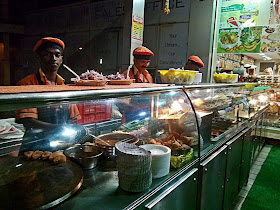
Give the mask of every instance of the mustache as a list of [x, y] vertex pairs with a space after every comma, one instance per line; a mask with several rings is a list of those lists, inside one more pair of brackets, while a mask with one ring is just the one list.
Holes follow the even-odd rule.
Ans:
[[143, 68], [147, 68], [147, 66], [140, 66]]

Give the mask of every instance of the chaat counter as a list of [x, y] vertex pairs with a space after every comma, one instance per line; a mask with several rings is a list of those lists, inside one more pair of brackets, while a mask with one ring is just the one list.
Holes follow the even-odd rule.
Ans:
[[[31, 181], [27, 183], [28, 187], [35, 190], [40, 195], [45, 193], [46, 187], [33, 188], [45, 179], [38, 165], [44, 165], [49, 171], [56, 167], [61, 167], [70, 162], [82, 170], [83, 177], [75, 194], [70, 193], [68, 199], [63, 195], [50, 201], [50, 205], [35, 205], [36, 208], [46, 208], [54, 206], [61, 209], [78, 208], [113, 209], [158, 208], [163, 204], [172, 206], [176, 196], [182, 193], [188, 196], [177, 200], [178, 206], [185, 206], [187, 201], [190, 207], [196, 208], [199, 202], [199, 163], [247, 127], [250, 120], [240, 118], [239, 112], [249, 112], [247, 93], [255, 84], [218, 84], [212, 85], [206, 84], [191, 86], [173, 86], [153, 84], [133, 84], [129, 86], [91, 87], [53, 87], [46, 89], [22, 87], [20, 93], [16, 93], [15, 89], [10, 91], [5, 87], [0, 95], [1, 126], [5, 132], [0, 133], [0, 161], [8, 158], [13, 164], [9, 166], [12, 173], [17, 173], [12, 180], [5, 179], [5, 171], [1, 173], [2, 182], [0, 186], [11, 192], [10, 198], [16, 199], [20, 196], [11, 190], [21, 186], [21, 168], [34, 163], [34, 168], [28, 170], [29, 175], [23, 174], [24, 178]], [[80, 148], [84, 145], [94, 148], [102, 154], [92, 169], [86, 170], [81, 163], [80, 158], [89, 158], [90, 152], [78, 156], [78, 160], [73, 162], [74, 154], [69, 155], [65, 151], [70, 147], [76, 147]], [[67, 156], [64, 162], [52, 163], [49, 159], [43, 160], [43, 156], [36, 158], [27, 158], [24, 152], [39, 151], [55, 154], [59, 152]], [[39, 127], [31, 120], [22, 120], [20, 116], [14, 113], [26, 114], [26, 110], [35, 113], [36, 121], [43, 121], [45, 126]], [[19, 158], [28, 163], [21, 166], [13, 161]], [[79, 117], [74, 116], [69, 107], [78, 111]], [[56, 183], [56, 176], [52, 175], [52, 182]], [[145, 145], [151, 145], [152, 149], [146, 150]], [[128, 135], [129, 137], [115, 138], [122, 135]], [[64, 176], [57, 174], [57, 180]], [[168, 172], [157, 172], [161, 169]], [[28, 201], [20, 201], [17, 205]], [[111, 136], [106, 140], [105, 135]], [[19, 166], [20, 170], [13, 170]], [[157, 148], [168, 148], [163, 150]]]

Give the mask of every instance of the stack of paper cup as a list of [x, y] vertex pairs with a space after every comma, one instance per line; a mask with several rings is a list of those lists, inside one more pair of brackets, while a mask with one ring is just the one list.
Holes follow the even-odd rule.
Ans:
[[171, 149], [168, 147], [161, 145], [151, 144], [147, 144], [145, 145], [144, 145], [139, 146], [143, 148], [146, 150], [150, 151], [152, 156], [152, 177], [155, 178], [159, 178], [165, 176], [169, 173], [170, 167]]

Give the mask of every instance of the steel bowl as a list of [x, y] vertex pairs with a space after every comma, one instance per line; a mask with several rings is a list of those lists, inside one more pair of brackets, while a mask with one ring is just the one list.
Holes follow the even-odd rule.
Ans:
[[139, 140], [138, 137], [135, 136], [127, 133], [107, 133], [109, 134], [99, 135], [95, 140], [95, 144], [103, 151], [103, 155], [108, 158], [114, 160], [116, 155], [115, 148], [115, 144], [118, 142], [124, 142], [132, 144], [136, 144]]
[[84, 169], [86, 170], [91, 169], [97, 166], [98, 160], [99, 162], [100, 157], [103, 153], [98, 147], [91, 145], [79, 145], [71, 147], [70, 147], [65, 150], [64, 153], [68, 158], [79, 165]]

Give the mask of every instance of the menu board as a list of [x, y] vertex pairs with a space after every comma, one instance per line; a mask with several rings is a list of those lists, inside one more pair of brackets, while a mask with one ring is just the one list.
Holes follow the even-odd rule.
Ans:
[[255, 26], [255, 27], [233, 28], [228, 28], [220, 29], [219, 31], [219, 35], [217, 51], [219, 53], [242, 53], [246, 52], [251, 53], [260, 52], [261, 43], [262, 31], [263, 27], [261, 26]]
[[253, 23], [254, 25], [258, 25], [260, 1], [262, 0], [222, 0], [221, 10], [220, 21], [220, 28], [236, 27], [240, 27], [249, 20], [251, 26]]
[[143, 38], [143, 28], [144, 22], [143, 18], [135, 15], [133, 15], [132, 22], [132, 31], [131, 36], [132, 40], [136, 41], [140, 41], [142, 44]]
[[271, 52], [271, 53], [275, 52], [279, 53], [280, 51], [280, 25], [278, 24], [273, 24], [275, 25], [263, 26], [262, 32], [261, 51], [262, 52], [267, 53]]

